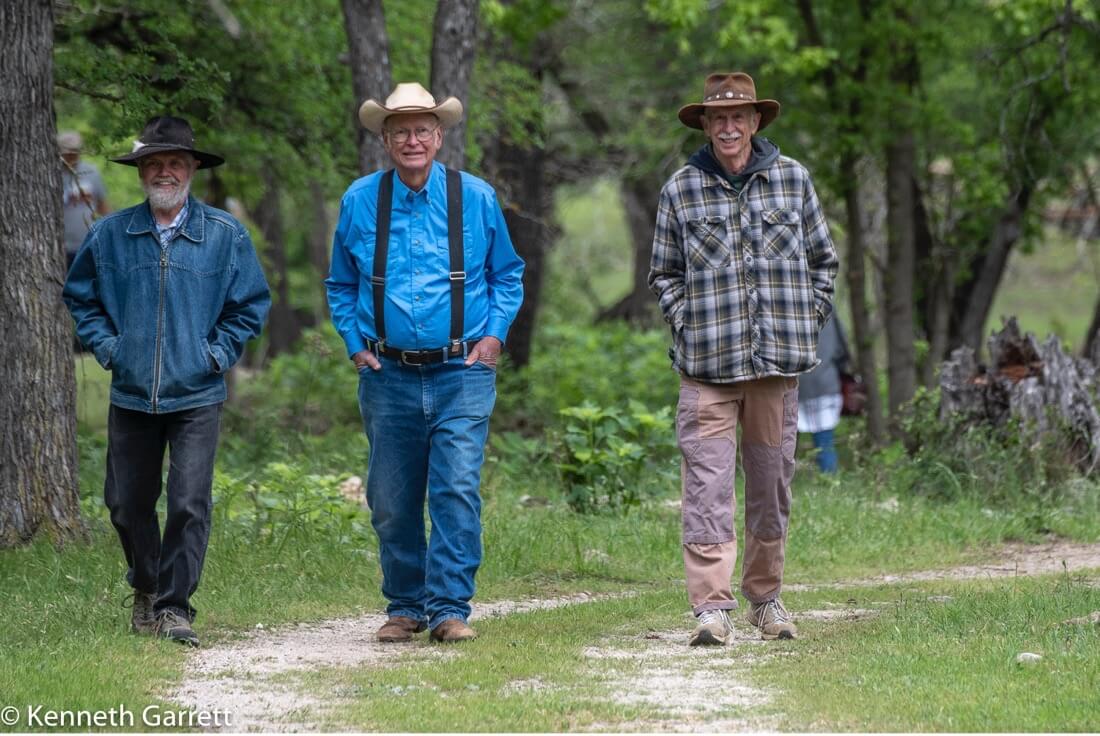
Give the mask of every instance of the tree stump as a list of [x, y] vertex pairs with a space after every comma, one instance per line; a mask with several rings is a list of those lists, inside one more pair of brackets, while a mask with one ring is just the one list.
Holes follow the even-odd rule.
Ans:
[[941, 367], [940, 378], [941, 398], [940, 419], [956, 418], [966, 424], [985, 424], [999, 429], [1015, 418], [1030, 441], [1040, 441], [1057, 432], [1062, 436], [1072, 461], [1082, 473], [1089, 475], [1100, 469], [1100, 413], [1096, 396], [1098, 369], [1094, 361], [1066, 354], [1057, 337], [1051, 336], [1042, 344], [1030, 333], [1022, 335], [1015, 318], [1006, 319], [1002, 330], [991, 335], [988, 342], [990, 367], [977, 363], [973, 349], [960, 346]]

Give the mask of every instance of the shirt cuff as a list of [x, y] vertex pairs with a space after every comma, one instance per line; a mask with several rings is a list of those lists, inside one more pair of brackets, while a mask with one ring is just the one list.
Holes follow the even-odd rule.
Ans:
[[344, 335], [342, 335], [348, 350], [348, 357], [351, 358], [357, 353], [367, 349], [366, 341], [357, 330]]
[[495, 320], [490, 318], [483, 336], [489, 336], [496, 337], [503, 345], [506, 341], [507, 334], [509, 329], [509, 324], [502, 320]]

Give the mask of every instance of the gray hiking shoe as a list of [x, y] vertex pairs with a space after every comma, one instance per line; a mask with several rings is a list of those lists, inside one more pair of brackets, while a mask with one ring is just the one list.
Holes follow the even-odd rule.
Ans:
[[688, 646], [703, 646], [726, 645], [732, 633], [732, 626], [726, 610], [711, 610], [702, 612], [698, 617], [698, 623], [691, 636]]
[[762, 632], [762, 638], [766, 640], [783, 639], [793, 639], [797, 637], [797, 630], [780, 599], [776, 598], [762, 603], [750, 603], [746, 615], [747, 621]]
[[157, 614], [156, 635], [161, 638], [166, 638], [181, 644], [193, 647], [199, 647], [199, 640], [193, 631], [189, 619], [172, 609], [164, 609]]
[[156, 594], [146, 593], [135, 589], [123, 602], [123, 607], [131, 607], [131, 630], [138, 634], [154, 634], [156, 627], [156, 618], [153, 608]]

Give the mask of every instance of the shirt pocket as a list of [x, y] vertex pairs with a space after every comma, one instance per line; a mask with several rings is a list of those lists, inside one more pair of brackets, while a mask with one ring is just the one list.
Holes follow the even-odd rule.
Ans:
[[728, 229], [728, 219], [723, 216], [707, 216], [688, 220], [685, 241], [686, 256], [691, 270], [698, 270], [720, 268], [729, 265], [731, 257]]
[[763, 254], [765, 258], [796, 260], [801, 257], [800, 218], [797, 212], [791, 209], [771, 209], [761, 211], [763, 244]]

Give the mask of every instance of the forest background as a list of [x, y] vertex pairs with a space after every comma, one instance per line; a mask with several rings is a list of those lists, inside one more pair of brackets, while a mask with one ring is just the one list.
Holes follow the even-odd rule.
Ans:
[[[363, 98], [384, 99], [396, 81], [419, 80], [437, 96], [460, 96], [467, 120], [448, 135], [439, 159], [484, 177], [496, 187], [526, 268], [524, 308], [510, 335], [485, 482], [489, 519], [547, 514], [546, 537], [569, 541], [561, 558], [527, 554], [501, 537], [504, 568], [486, 573], [489, 592], [643, 581], [646, 571], [618, 557], [645, 548], [670, 552], [655, 568], [674, 579], [676, 518], [662, 508], [677, 495], [678, 462], [671, 418], [677, 387], [665, 354], [669, 337], [645, 282], [659, 187], [704, 140], [675, 119], [679, 106], [699, 99], [706, 72], [744, 70], [784, 108], [767, 136], [812, 172], [842, 258], [836, 304], [855, 348], [854, 366], [873, 386], [865, 416], [841, 425], [842, 475], [830, 481], [803, 469], [796, 493], [844, 493], [851, 501], [895, 499], [934, 514], [966, 508], [948, 553], [934, 554], [930, 536], [885, 552], [882, 543], [838, 552], [843, 534], [802, 574], [825, 577], [962, 560], [984, 545], [1057, 536], [1095, 542], [1100, 526], [1096, 479], [1074, 463], [1075, 438], [1053, 432], [1036, 441], [1017, 427], [964, 427], [939, 415], [938, 367], [959, 346], [980, 350], [1003, 313], [1095, 363], [1100, 352], [1100, 211], [1096, 156], [1100, 143], [1100, 15], [1097, 4], [1064, 0], [798, 1], [637, 0], [379, 0], [47, 2], [27, 0], [0, 9], [0, 86], [6, 101], [0, 234], [0, 327], [25, 354], [5, 369], [0, 399], [5, 438], [0, 474], [0, 538], [13, 589], [39, 564], [54, 570], [85, 544], [103, 554], [88, 595], [99, 605], [116, 592], [111, 532], [100, 500], [105, 443], [106, 375], [86, 356], [71, 362], [71, 322], [58, 301], [63, 272], [55, 131], [75, 128], [85, 136], [85, 158], [100, 166], [116, 209], [141, 200], [134, 171], [104, 161], [128, 148], [147, 118], [167, 111], [191, 119], [203, 148], [225, 155], [228, 165], [196, 177], [195, 193], [247, 222], [273, 289], [269, 326], [234, 373], [215, 490], [225, 534], [253, 540], [269, 562], [336, 540], [370, 552], [369, 515], [338, 490], [366, 470], [352, 371], [328, 319], [323, 288], [339, 196], [352, 180], [387, 163], [377, 140], [358, 127], [355, 112]], [[637, 538], [605, 561], [587, 556], [589, 536], [619, 539], [641, 520], [662, 542]], [[311, 605], [291, 602], [276, 619], [332, 613], [350, 600], [335, 592]], [[249, 623], [250, 604], [241, 603], [221, 623], [227, 631]], [[224, 539], [228, 571], [248, 554]], [[214, 578], [210, 601], [232, 597]]]

